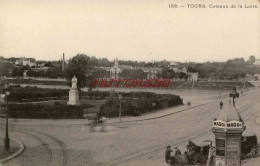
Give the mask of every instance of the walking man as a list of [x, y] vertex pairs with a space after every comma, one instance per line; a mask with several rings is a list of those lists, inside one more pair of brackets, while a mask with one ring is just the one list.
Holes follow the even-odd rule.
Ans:
[[191, 103], [189, 100], [188, 103], [187, 102], [188, 105], [188, 109], [189, 107], [190, 109]]
[[224, 108], [223, 107], [223, 103], [221, 99], [220, 105], [220, 109]]

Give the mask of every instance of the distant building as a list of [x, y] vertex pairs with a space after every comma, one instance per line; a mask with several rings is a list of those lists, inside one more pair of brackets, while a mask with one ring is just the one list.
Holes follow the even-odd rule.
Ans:
[[255, 59], [254, 65], [260, 65], [260, 59]]
[[158, 78], [158, 74], [162, 73], [162, 68], [151, 68], [139, 67], [137, 68], [133, 68], [136, 69], [140, 69], [144, 71], [144, 72], [148, 74], [147, 77], [147, 79], [153, 79]]
[[176, 62], [172, 61], [168, 67], [174, 71], [174, 72], [178, 72], [179, 68], [179, 64]]
[[150, 67], [152, 68], [139, 67], [135, 67], [124, 65], [119, 65], [118, 61], [118, 57], [117, 59], [116, 57], [115, 62], [113, 67], [99, 67], [102, 69], [106, 69], [104, 70], [109, 71], [110, 75], [110, 78], [117, 79], [119, 78], [119, 74], [123, 71], [129, 69], [133, 70], [137, 70], [141, 69], [142, 70], [146, 73], [147, 73], [147, 79], [156, 78], [157, 78], [157, 75], [162, 72], [162, 69], [160, 68], [154, 68]]
[[187, 68], [185, 67], [181, 67], [183, 68], [179, 68], [177, 72], [182, 73], [180, 72], [187, 74], [188, 72], [187, 73]]
[[19, 65], [28, 66], [30, 67], [35, 66], [36, 68], [37, 64], [35, 60], [36, 59], [30, 58], [21, 57], [21, 58], [15, 61], [15, 65]]
[[119, 73], [120, 73], [124, 70], [128, 69], [132, 69], [132, 66], [123, 65], [119, 65], [118, 61], [118, 57], [117, 59], [116, 57], [115, 62], [113, 67], [109, 68], [110, 78], [117, 79], [119, 78]]
[[198, 81], [198, 72], [188, 72], [188, 80], [193, 81]]

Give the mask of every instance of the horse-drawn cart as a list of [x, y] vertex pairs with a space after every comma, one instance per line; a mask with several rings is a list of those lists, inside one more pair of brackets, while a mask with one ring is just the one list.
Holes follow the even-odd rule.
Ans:
[[186, 148], [187, 148], [185, 152], [183, 154], [176, 156], [172, 156], [170, 165], [194, 165], [198, 163], [202, 164], [200, 165], [204, 165], [207, 163], [208, 157], [211, 141], [189, 141], [189, 142]]

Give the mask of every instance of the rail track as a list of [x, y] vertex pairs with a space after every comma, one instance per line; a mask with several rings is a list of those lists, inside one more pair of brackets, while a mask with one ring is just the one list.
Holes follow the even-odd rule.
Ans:
[[[173, 140], [169, 142], [164, 143], [154, 146], [144, 149], [140, 150], [120, 156], [116, 158], [100, 163], [96, 164], [92, 164], [91, 166], [101, 166], [106, 165], [113, 166], [121, 164], [134, 159], [138, 158], [154, 153], [163, 149], [168, 145], [176, 145], [184, 143], [188, 141], [189, 140], [194, 139], [199, 137], [210, 133], [211, 131], [212, 126], [207, 126], [189, 135], [179, 138]], [[244, 115], [243, 116], [244, 122], [246, 122], [260, 113], [260, 110], [258, 109], [260, 105], [260, 104], [250, 105], [250, 101], [245, 101], [246, 103], [247, 104], [240, 107], [239, 108], [239, 113]], [[250, 92], [249, 94], [253, 93], [254, 92]], [[247, 94], [242, 97], [249, 95]], [[249, 111], [252, 109], [253, 109], [253, 111]]]

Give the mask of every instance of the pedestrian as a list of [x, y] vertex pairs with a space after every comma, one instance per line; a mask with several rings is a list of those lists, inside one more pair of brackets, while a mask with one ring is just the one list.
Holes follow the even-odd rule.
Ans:
[[191, 102], [189, 100], [188, 103], [187, 102], [188, 105], [188, 109], [191, 105]]
[[171, 146], [167, 146], [165, 153], [165, 158], [167, 165], [170, 165], [171, 157], [171, 153], [172, 151]]
[[101, 123], [102, 128], [101, 126], [101, 132], [105, 132], [106, 130], [106, 118], [104, 117], [103, 116], [100, 120], [102, 124]]
[[94, 132], [96, 130], [94, 130], [97, 125], [98, 119], [96, 116], [94, 117], [93, 117], [90, 123], [90, 132]]
[[207, 162], [206, 166], [210, 166], [213, 165], [214, 157], [215, 153], [214, 155], [215, 149], [212, 145], [212, 141], [209, 146], [209, 150]]
[[220, 109], [224, 108], [223, 107], [223, 103], [221, 99], [220, 105]]
[[181, 155], [181, 151], [176, 147], [173, 148], [175, 149], [174, 156], [178, 156]]

